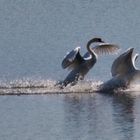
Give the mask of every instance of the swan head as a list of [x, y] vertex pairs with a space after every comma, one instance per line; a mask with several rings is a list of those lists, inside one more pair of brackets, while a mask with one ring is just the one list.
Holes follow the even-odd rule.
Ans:
[[96, 38], [91, 38], [93, 39], [89, 40], [90, 43], [94, 43], [92, 42], [97, 43], [105, 43], [101, 38], [97, 37], [94, 37]]
[[105, 43], [101, 38], [97, 37], [93, 38], [92, 39], [88, 41], [87, 46], [88, 47], [93, 43], [97, 44], [101, 43]]

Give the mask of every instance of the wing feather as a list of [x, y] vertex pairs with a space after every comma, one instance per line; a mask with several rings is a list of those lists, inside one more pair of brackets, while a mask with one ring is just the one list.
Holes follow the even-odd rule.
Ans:
[[101, 43], [92, 48], [95, 53], [99, 55], [106, 54], [111, 54], [115, 53], [119, 50], [119, 46], [114, 44], [106, 43]]
[[135, 64], [134, 66], [137, 57], [136, 55], [134, 56], [132, 55], [133, 51], [133, 47], [132, 49], [130, 49], [125, 52], [115, 59], [113, 63], [111, 68], [111, 72], [113, 77], [117, 75], [122, 75], [132, 71], [135, 69]]
[[73, 69], [78, 66], [78, 65], [82, 63], [83, 59], [84, 60], [80, 54], [79, 50], [80, 52], [80, 47], [78, 47], [76, 48], [67, 54], [64, 58], [62, 62], [62, 68], [65, 69], [66, 68]]
[[[108, 54], [112, 54], [115, 53], [120, 49], [118, 45], [106, 43], [101, 43], [93, 47], [91, 47], [94, 52], [98, 55]], [[86, 58], [84, 59], [89, 58], [90, 58], [90, 53], [88, 52], [84, 54], [83, 58]]]
[[135, 63], [137, 59], [139, 56], [139, 54], [137, 53], [133, 56], [132, 61], [132, 63], [135, 69], [137, 69], [135, 65]]

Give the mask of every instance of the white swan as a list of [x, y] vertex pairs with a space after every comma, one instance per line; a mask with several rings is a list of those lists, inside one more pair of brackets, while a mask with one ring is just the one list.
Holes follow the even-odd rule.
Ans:
[[[86, 46], [88, 52], [83, 56], [80, 53], [80, 47], [78, 47], [73, 50], [69, 53], [68, 53], [62, 62], [62, 68], [66, 69], [67, 68], [71, 69], [70, 73], [68, 75], [64, 80], [65, 81], [60, 82], [61, 85], [66, 86], [71, 83], [74, 85], [79, 80], [83, 80], [85, 76], [89, 71], [95, 64], [97, 60], [97, 55], [100, 54], [107, 53], [111, 54], [117, 51], [120, 48], [117, 45], [106, 43], [100, 38], [94, 38], [90, 40], [89, 40]], [[94, 44], [94, 47], [91, 47], [91, 44]]]
[[138, 55], [138, 54], [133, 55], [134, 48], [131, 48], [129, 49], [118, 57], [113, 63], [111, 69], [112, 77], [113, 78], [108, 81], [104, 83], [100, 86], [101, 91], [107, 91], [111, 90], [110, 91], [120, 88], [124, 89], [128, 88], [133, 81], [137, 79], [140, 79], [140, 70], [136, 68], [135, 63], [136, 59], [137, 61]]

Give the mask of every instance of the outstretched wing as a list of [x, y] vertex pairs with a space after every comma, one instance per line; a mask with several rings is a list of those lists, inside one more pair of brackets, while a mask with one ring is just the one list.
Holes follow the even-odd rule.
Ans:
[[70, 52], [66, 55], [62, 62], [62, 67], [63, 69], [68, 68], [73, 69], [81, 64], [84, 60], [80, 54], [79, 50], [80, 52], [80, 47], [78, 47], [76, 48]]
[[[92, 47], [91, 45], [91, 47], [94, 52], [98, 55], [107, 54], [111, 54], [115, 53], [120, 49], [118, 45], [107, 43], [100, 43]], [[90, 53], [88, 52], [86, 53], [85, 53], [83, 57], [85, 58], [89, 58], [90, 57]]]
[[117, 58], [115, 59], [113, 63], [111, 68], [111, 72], [113, 77], [117, 75], [122, 75], [132, 71], [135, 69], [135, 62], [138, 56], [137, 53], [134, 57], [132, 54], [133, 52], [133, 48], [132, 48], [128, 50], [122, 54]]
[[106, 54], [111, 54], [115, 53], [120, 49], [118, 45], [107, 43], [101, 43], [92, 48], [95, 53], [99, 55]]

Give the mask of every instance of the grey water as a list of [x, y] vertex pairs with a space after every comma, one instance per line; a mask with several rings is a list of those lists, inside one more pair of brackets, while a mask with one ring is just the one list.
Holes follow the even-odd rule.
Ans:
[[[47, 139], [52, 140], [58, 139], [63, 140], [88, 140], [92, 139], [101, 140], [123, 140], [127, 139], [134, 140], [138, 140], [140, 137], [139, 131], [140, 127], [140, 95], [139, 86], [136, 91], [127, 92], [126, 94], [110, 95], [95, 93], [95, 85], [105, 81], [111, 78], [110, 71], [111, 65], [114, 59], [128, 48], [135, 47], [135, 53], [140, 53], [140, 20], [139, 16], [140, 10], [140, 0], [86, 0], [72, 0], [68, 1], [64, 0], [0, 0], [0, 87], [9, 87], [6, 89], [0, 89], [0, 94], [12, 93], [10, 94], [23, 93], [41, 94], [40, 95], [20, 96], [0, 96], [0, 139], [5, 140], [13, 139], [34, 140], [43, 140]], [[60, 91], [62, 94], [57, 95], [58, 89], [54, 89], [54, 84], [59, 80], [63, 80], [69, 71], [61, 69], [61, 63], [66, 53], [78, 46], [81, 46], [81, 54], [84, 54], [86, 50], [85, 46], [88, 40], [94, 37], [101, 37], [104, 41], [117, 44], [121, 49], [117, 55], [113, 55], [99, 56], [98, 60], [93, 69], [89, 72], [84, 81], [75, 87], [68, 87], [64, 90]], [[139, 58], [136, 63], [136, 67], [140, 68]], [[47, 92], [51, 92], [52, 94], [41, 95]], [[24, 89], [20, 90], [19, 87], [27, 87]], [[18, 89], [10, 89], [14, 87], [18, 87]], [[64, 94], [67, 92], [71, 92], [71, 94]], [[87, 94], [87, 91], [94, 92]]]
[[93, 139], [100, 140], [139, 140], [140, 136], [139, 129], [140, 131], [140, 109], [139, 111], [140, 103], [140, 96], [134, 97], [136, 96], [123, 95], [111, 96], [109, 95], [93, 93], [94, 94], [78, 94], [64, 95], [66, 94], [58, 95], [48, 95], [46, 96], [42, 95], [18, 96], [4, 96], [0, 97], [0, 107], [1, 105], [0, 114], [0, 127], [1, 129], [0, 134], [0, 138], [4, 140], [14, 140], [18, 139], [23, 140], [60, 140], [89, 140]]

